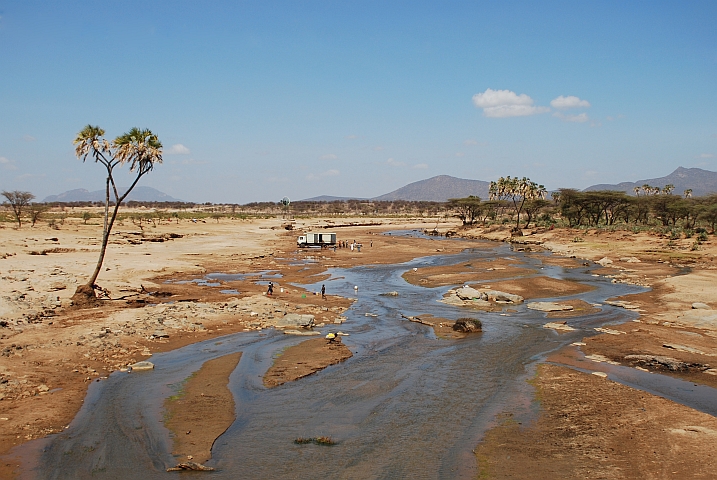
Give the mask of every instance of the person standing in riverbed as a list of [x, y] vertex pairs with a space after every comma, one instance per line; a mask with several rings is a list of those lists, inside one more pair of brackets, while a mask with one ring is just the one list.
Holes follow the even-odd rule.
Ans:
[[326, 300], [325, 293], [325, 286], [326, 285], [322, 284], [321, 293], [322, 299]]
[[267, 295], [268, 296], [272, 296], [273, 294], [273, 282], [270, 281], [268, 286]]

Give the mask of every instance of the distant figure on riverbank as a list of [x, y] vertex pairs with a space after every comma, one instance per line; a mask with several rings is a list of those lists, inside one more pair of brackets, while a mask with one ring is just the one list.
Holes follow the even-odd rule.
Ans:
[[267, 294], [269, 296], [273, 295], [273, 284], [270, 280], [268, 287]]
[[321, 293], [322, 299], [326, 299], [325, 294], [325, 286], [326, 285], [322, 284]]

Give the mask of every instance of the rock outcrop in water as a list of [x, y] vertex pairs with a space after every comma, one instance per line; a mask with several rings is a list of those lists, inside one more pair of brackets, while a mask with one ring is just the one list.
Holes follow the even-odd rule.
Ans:
[[464, 286], [456, 289], [449, 290], [441, 301], [450, 305], [467, 306], [490, 309], [497, 304], [521, 304], [524, 300], [522, 296], [490, 289], [476, 289], [468, 286]]
[[454, 324], [452, 328], [455, 331], [463, 333], [476, 333], [482, 331], [482, 324], [479, 320], [471, 318], [459, 318]]

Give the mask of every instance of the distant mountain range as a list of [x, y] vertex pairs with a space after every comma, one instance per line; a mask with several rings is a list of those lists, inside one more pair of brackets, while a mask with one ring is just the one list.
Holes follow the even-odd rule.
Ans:
[[[446, 175], [442, 175], [411, 183], [392, 192], [369, 199], [375, 201], [393, 201], [397, 200], [416, 201], [427, 201], [444, 202], [452, 198], [463, 198], [471, 195], [478, 196], [484, 200], [488, 199], [489, 182], [478, 180], [463, 179]], [[345, 201], [351, 199], [368, 200], [365, 198], [324, 196], [308, 198], [304, 201], [332, 201], [341, 200]]]
[[[415, 182], [389, 193], [368, 199], [376, 201], [392, 201], [396, 200], [417, 201], [430, 201], [443, 202], [453, 198], [462, 198], [472, 195], [477, 196], [484, 200], [488, 200], [490, 182], [478, 180], [463, 179], [445, 175], [441, 175]], [[634, 188], [647, 184], [653, 187], [663, 187], [671, 183], [675, 187], [673, 194], [682, 195], [685, 190], [692, 189], [692, 196], [701, 196], [717, 192], [717, 172], [696, 168], [689, 168], [679, 167], [672, 173], [663, 177], [641, 180], [634, 182], [624, 182], [617, 184], [601, 184], [588, 187], [583, 191], [606, 190], [614, 190], [626, 192], [634, 196]], [[321, 196], [310, 198], [305, 201], [344, 201], [352, 199], [367, 200], [366, 198]]]
[[486, 201], [489, 195], [489, 182], [478, 180], [463, 179], [445, 175], [440, 175], [424, 180], [415, 182], [407, 185], [392, 192], [374, 198], [371, 200], [382, 201], [407, 200], [412, 201], [427, 201], [444, 202], [452, 198], [462, 198], [472, 195], [477, 196]]
[[367, 200], [366, 198], [352, 197], [342, 197], [336, 196], [322, 195], [320, 196], [314, 197], [306, 199], [299, 201], [314, 202], [331, 202], [338, 201], [359, 200]]
[[[42, 201], [47, 203], [58, 202], [104, 202], [105, 198], [105, 190], [89, 191], [85, 189], [75, 189], [56, 195], [52, 195], [47, 197]], [[156, 202], [181, 202], [181, 201], [151, 187], [143, 186], [138, 186], [134, 188], [125, 201]], [[126, 187], [118, 189], [120, 192], [124, 192]]]
[[717, 172], [696, 168], [688, 168], [678, 167], [675, 171], [668, 175], [663, 177], [641, 180], [634, 182], [624, 182], [617, 184], [599, 184], [588, 187], [583, 191], [606, 190], [611, 190], [624, 191], [631, 195], [634, 195], [634, 187], [641, 187], [646, 184], [655, 187], [663, 187], [671, 183], [675, 188], [672, 194], [682, 195], [685, 190], [692, 189], [692, 196], [701, 196], [713, 193], [717, 193]]
[[[357, 197], [343, 197], [323, 195], [306, 199], [303, 201], [321, 201], [325, 202], [355, 200], [394, 201], [399, 200], [444, 202], [452, 198], [462, 198], [472, 195], [488, 200], [490, 183], [486, 181], [465, 179], [444, 175], [440, 175], [431, 178], [411, 183], [389, 193], [368, 199]], [[669, 184], [675, 185], [674, 194], [682, 195], [685, 190], [691, 189], [694, 197], [717, 192], [717, 172], [696, 168], [686, 168], [680, 167], [667, 176], [616, 184], [599, 184], [588, 187], [583, 191], [606, 190], [624, 191], [634, 196], [634, 188], [647, 184], [653, 187], [663, 187]], [[63, 202], [104, 201], [105, 192], [101, 190], [91, 192], [84, 189], [77, 189], [46, 197], [43, 202]], [[151, 187], [138, 186], [130, 193], [128, 200], [148, 202], [177, 202], [181, 201]]]

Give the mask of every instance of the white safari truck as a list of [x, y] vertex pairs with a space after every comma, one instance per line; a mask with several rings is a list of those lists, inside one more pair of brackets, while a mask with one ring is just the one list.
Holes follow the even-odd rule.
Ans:
[[298, 237], [297, 242], [298, 247], [325, 246], [332, 246], [336, 244], [336, 233], [307, 233]]

